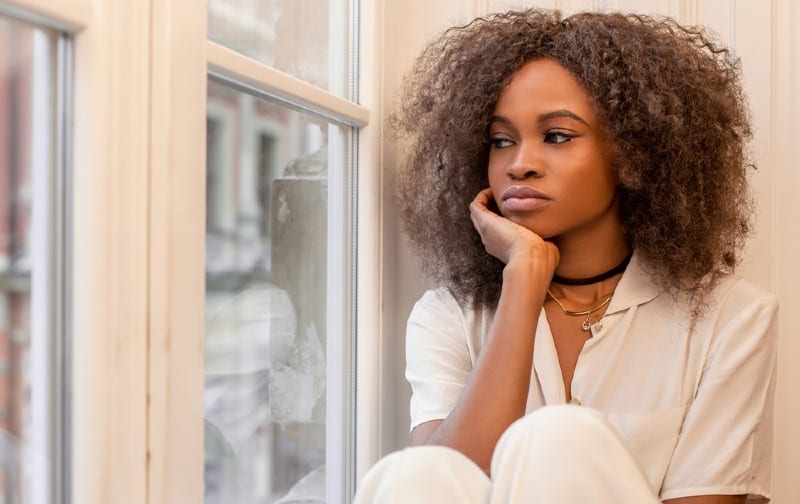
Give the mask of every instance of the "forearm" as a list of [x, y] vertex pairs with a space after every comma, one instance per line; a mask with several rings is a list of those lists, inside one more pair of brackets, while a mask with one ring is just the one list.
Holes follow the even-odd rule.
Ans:
[[456, 449], [468, 456], [488, 473], [492, 454], [498, 439], [510, 424], [524, 415], [530, 383], [535, 332], [549, 279], [547, 270], [541, 273], [534, 263], [509, 264], [504, 271], [504, 282], [493, 322], [474, 369], [470, 375], [463, 394], [455, 408], [425, 442], [429, 444], [442, 444]]

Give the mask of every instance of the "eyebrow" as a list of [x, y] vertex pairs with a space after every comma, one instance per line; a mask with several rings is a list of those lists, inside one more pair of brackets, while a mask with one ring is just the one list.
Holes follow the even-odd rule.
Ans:
[[[582, 118], [570, 110], [564, 109], [561, 109], [538, 115], [537, 122], [542, 122], [557, 117], [563, 117], [572, 119], [580, 122], [589, 127], [588, 123]], [[512, 120], [504, 116], [495, 115], [491, 118], [491, 122], [497, 122], [510, 125]]]

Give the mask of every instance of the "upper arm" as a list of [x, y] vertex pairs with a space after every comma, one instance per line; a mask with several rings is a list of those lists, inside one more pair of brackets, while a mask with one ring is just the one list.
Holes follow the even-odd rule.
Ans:
[[[455, 406], [463, 391], [472, 369], [472, 361], [467, 343], [467, 337], [463, 313], [455, 300], [445, 290], [427, 291], [415, 305], [409, 317], [406, 334], [406, 378], [412, 389], [410, 408], [412, 428], [428, 422], [446, 418]], [[412, 435], [412, 440], [419, 439], [419, 435]]]
[[[770, 493], [776, 346], [775, 320], [777, 307], [774, 297], [742, 281], [722, 303], [701, 375], [684, 421], [662, 486], [661, 495], [665, 502], [694, 493], [713, 496], [719, 494], [752, 494], [768, 497]], [[725, 500], [678, 500], [674, 502], [738, 502]], [[724, 497], [702, 497], [716, 499]]]

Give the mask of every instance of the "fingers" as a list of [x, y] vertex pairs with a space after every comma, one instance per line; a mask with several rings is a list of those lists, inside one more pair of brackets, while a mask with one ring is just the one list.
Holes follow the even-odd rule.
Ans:
[[493, 194], [490, 188], [485, 188], [478, 193], [473, 200], [473, 203], [476, 203], [484, 207], [487, 207], [490, 201], [494, 199]]
[[482, 237], [481, 232], [481, 228], [478, 221], [471, 210], [470, 213], [470, 219], [476, 231], [478, 231], [479, 235], [481, 235], [481, 239]]
[[508, 261], [508, 253], [512, 248], [513, 242], [518, 239], [519, 230], [518, 225], [490, 210], [488, 206], [493, 200], [493, 195], [490, 188], [486, 188], [478, 193], [470, 204], [469, 208], [471, 221], [488, 253], [504, 262]]
[[558, 251], [554, 244], [545, 241], [533, 231], [490, 210], [488, 206], [494, 199], [491, 189], [487, 188], [477, 194], [469, 206], [470, 220], [478, 233], [487, 252], [507, 264], [514, 257], [524, 258], [532, 254], [540, 258], [546, 258], [551, 274], [558, 262]]
[[495, 218], [498, 216], [487, 207], [493, 199], [493, 195], [490, 187], [482, 190], [478, 193], [470, 204], [469, 208], [470, 212], [470, 217], [474, 227], [480, 232], [485, 222], [485, 218]]

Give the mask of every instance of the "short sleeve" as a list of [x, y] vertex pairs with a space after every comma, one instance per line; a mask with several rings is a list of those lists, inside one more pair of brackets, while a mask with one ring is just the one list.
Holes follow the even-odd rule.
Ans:
[[740, 280], [731, 290], [720, 309], [706, 361], [694, 399], [690, 405], [662, 487], [661, 499], [700, 495], [749, 495], [749, 501], [769, 501], [771, 490], [771, 472], [776, 351], [777, 338], [776, 323], [777, 303], [772, 295]]
[[466, 332], [463, 311], [447, 289], [437, 289], [425, 293], [415, 305], [409, 317], [406, 335], [406, 378], [411, 385], [412, 393], [410, 404], [411, 429], [424, 422], [446, 418], [452, 410], [460, 397], [472, 368], [472, 363], [466, 337]]

